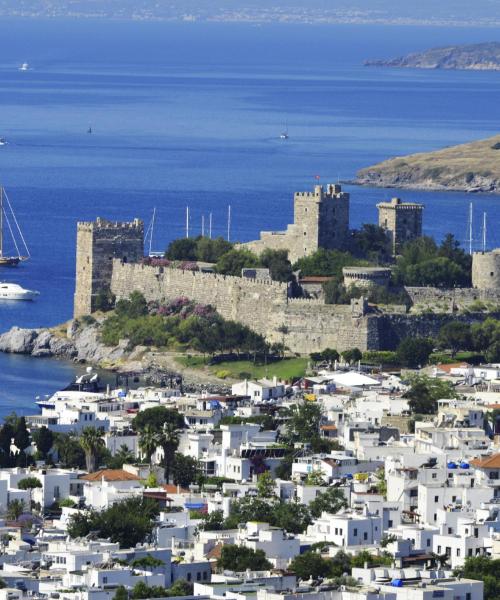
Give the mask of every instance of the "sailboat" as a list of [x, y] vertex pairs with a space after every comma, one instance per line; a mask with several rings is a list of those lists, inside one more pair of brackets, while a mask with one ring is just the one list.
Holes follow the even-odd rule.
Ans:
[[288, 130], [288, 126], [286, 123], [285, 128], [281, 134], [280, 135], [280, 139], [281, 139], [285, 140], [289, 138]]
[[[21, 262], [27, 261], [30, 257], [28, 248], [9, 199], [3, 187], [0, 187], [0, 266], [7, 266], [11, 267], [16, 266]], [[15, 254], [6, 254], [4, 246], [6, 230], [8, 231], [12, 240], [15, 250]], [[25, 253], [21, 255], [20, 245], [21, 245]]]

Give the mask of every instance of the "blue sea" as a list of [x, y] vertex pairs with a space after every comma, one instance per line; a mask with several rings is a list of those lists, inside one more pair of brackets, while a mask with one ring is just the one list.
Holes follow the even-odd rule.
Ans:
[[[0, 22], [0, 134], [9, 144], [0, 148], [0, 183], [6, 188], [33, 258], [16, 270], [2, 270], [0, 277], [42, 292], [36, 303], [0, 304], [0, 331], [19, 326], [48, 326], [71, 318], [74, 277], [76, 222], [101, 216], [124, 221], [138, 216], [148, 222], [156, 206], [153, 250], [164, 250], [169, 240], [185, 234], [185, 208], [190, 207], [190, 233], [200, 234], [202, 217], [213, 214], [213, 235], [226, 235], [228, 205], [232, 211], [232, 240], [255, 239], [260, 229], [283, 229], [292, 218], [292, 192], [312, 188], [318, 174], [323, 182], [352, 179], [358, 169], [391, 156], [430, 150], [499, 133], [500, 119], [500, 73], [404, 70], [363, 67], [365, 58], [387, 58], [438, 45], [496, 40], [499, 32], [492, 29], [380, 26], [259, 25], [98, 21], [4, 20]], [[465, 240], [469, 202], [473, 202], [477, 224], [487, 211], [491, 246], [499, 246], [500, 197], [448, 193], [426, 193], [345, 186], [351, 193], [351, 226], [376, 220], [375, 203], [395, 195], [425, 203], [424, 229], [439, 239], [448, 231]], [[71, 379], [76, 369], [71, 364], [0, 355], [0, 417], [12, 410], [32, 413], [34, 396], [53, 392]], [[286, 125], [290, 136], [285, 142], [278, 137]], [[18, 71], [22, 62], [30, 63], [30, 71]]]

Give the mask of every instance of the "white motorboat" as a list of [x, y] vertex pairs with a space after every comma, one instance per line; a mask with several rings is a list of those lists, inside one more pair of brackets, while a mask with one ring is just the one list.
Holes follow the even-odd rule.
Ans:
[[19, 68], [20, 71], [28, 71], [30, 69], [29, 64], [25, 62], [26, 63], [22, 63], [22, 64]]
[[0, 282], [0, 300], [21, 300], [30, 301], [35, 299], [39, 295], [39, 291], [29, 290], [24, 288], [18, 284], [4, 282]]

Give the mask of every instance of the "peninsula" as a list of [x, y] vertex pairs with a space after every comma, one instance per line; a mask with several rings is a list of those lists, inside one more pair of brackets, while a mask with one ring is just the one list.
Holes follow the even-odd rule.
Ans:
[[420, 53], [412, 53], [405, 56], [387, 60], [365, 60], [365, 66], [375, 66], [409, 68], [430, 69], [467, 70], [500, 70], [500, 42], [491, 42], [468, 45], [461, 45], [433, 48]]
[[357, 184], [381, 187], [391, 187], [436, 190], [445, 190], [475, 192], [498, 192], [500, 188], [500, 134], [487, 139], [459, 145], [432, 152], [415, 154], [403, 157], [396, 157], [362, 169], [357, 174]]

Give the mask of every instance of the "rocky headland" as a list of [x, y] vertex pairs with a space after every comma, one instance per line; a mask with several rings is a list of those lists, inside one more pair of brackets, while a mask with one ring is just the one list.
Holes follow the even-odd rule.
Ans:
[[495, 193], [500, 191], [500, 135], [487, 139], [459, 145], [432, 152], [415, 154], [402, 157], [395, 157], [372, 166], [361, 169], [357, 174], [356, 183], [369, 186], [406, 188], [430, 190], [440, 190]]
[[367, 60], [364, 64], [368, 66], [431, 69], [474, 70], [500, 70], [500, 42], [492, 42], [469, 45], [461, 45], [433, 48], [423, 52], [410, 54], [405, 56], [387, 60]]

